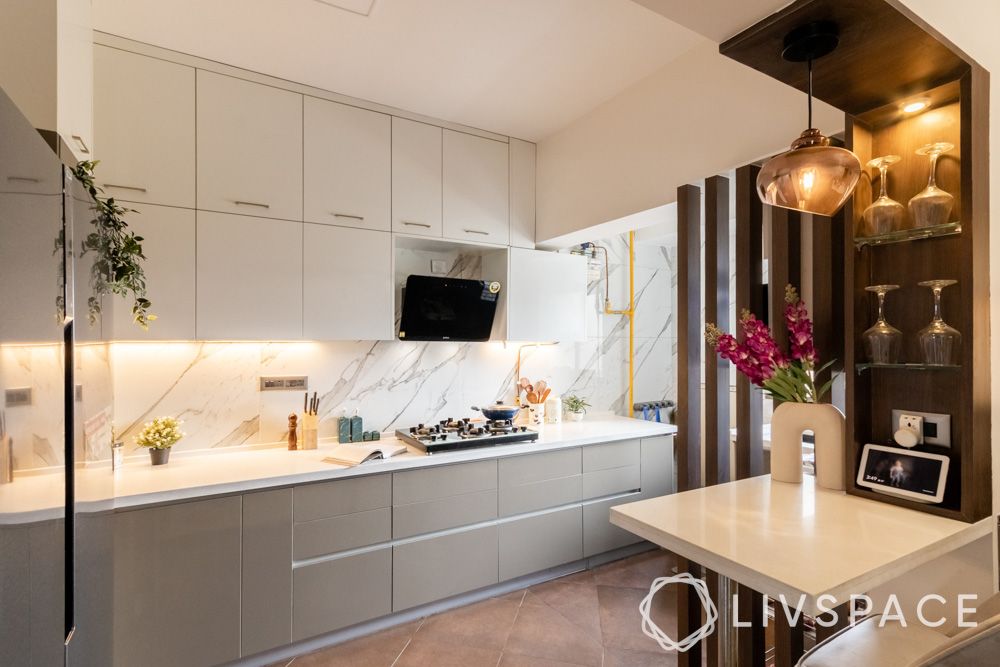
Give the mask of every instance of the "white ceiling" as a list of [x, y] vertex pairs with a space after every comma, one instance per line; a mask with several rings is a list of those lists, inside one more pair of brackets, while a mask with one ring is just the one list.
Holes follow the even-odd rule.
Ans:
[[702, 42], [705, 38], [630, 0], [373, 0], [276, 0], [93, 0], [95, 28], [106, 32], [438, 118], [534, 141], [544, 138]]

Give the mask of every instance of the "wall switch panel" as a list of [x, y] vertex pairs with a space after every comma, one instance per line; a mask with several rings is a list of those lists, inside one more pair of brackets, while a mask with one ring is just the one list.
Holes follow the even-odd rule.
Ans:
[[891, 429], [893, 433], [902, 428], [906, 428], [915, 421], [923, 421], [919, 428], [921, 439], [920, 444], [933, 445], [947, 447], [951, 447], [951, 416], [946, 414], [928, 413], [910, 410], [893, 409]]
[[260, 376], [260, 391], [304, 391], [308, 389], [308, 380], [307, 376]]
[[21, 388], [10, 388], [5, 390], [5, 406], [8, 408], [24, 406], [30, 406], [32, 403], [32, 387], [23, 387]]

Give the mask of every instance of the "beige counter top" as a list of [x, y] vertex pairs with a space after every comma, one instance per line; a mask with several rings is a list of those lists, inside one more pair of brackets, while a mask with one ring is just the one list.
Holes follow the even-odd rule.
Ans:
[[[326, 463], [322, 460], [336, 443], [327, 439], [321, 440], [318, 450], [290, 451], [280, 447], [209, 453], [174, 453], [168, 465], [153, 467], [145, 457], [130, 460], [115, 474], [105, 465], [79, 470], [77, 476], [78, 498], [83, 508], [104, 509], [121, 509], [312, 482], [438, 465], [517, 455], [592, 444], [676, 433], [676, 426], [614, 416], [601, 416], [579, 422], [567, 422], [542, 427], [537, 442], [489, 447], [426, 456], [414, 449], [385, 461], [377, 461], [354, 467]], [[12, 484], [0, 485], [0, 525], [40, 521], [61, 517], [63, 487], [61, 474], [18, 475]], [[393, 444], [399, 441], [390, 437], [385, 440]]]

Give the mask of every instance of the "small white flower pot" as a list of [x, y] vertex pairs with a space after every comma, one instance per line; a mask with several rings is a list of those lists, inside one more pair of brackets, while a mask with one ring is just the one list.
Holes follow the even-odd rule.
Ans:
[[575, 422], [579, 422], [583, 420], [585, 412], [577, 412], [567, 411], [566, 416], [569, 421]]

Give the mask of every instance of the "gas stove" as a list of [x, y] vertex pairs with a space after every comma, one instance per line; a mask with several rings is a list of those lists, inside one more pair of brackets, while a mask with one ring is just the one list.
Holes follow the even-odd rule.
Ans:
[[397, 438], [430, 454], [441, 452], [493, 446], [521, 442], [531, 442], [537, 440], [539, 433], [525, 426], [514, 425], [512, 420], [473, 421], [470, 417], [457, 420], [449, 418], [434, 424], [419, 424], [408, 429], [398, 429], [395, 434]]

